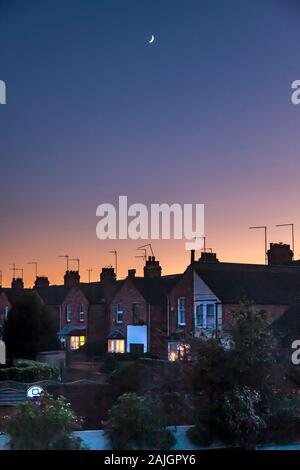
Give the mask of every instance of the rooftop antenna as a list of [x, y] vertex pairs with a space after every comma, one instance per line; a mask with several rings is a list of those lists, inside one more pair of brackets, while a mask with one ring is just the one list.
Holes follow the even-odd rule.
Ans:
[[76, 259], [70, 259], [70, 261], [77, 262], [77, 270], [79, 274], [80, 264], [80, 259], [78, 258], [74, 258]]
[[15, 263], [9, 263], [10, 267], [11, 266], [13, 267], [9, 269], [13, 271], [13, 279], [15, 279], [16, 266]]
[[85, 270], [88, 272], [88, 281], [90, 284], [91, 278], [91, 272], [94, 270], [91, 268]]
[[24, 269], [22, 268], [15, 268], [16, 271], [21, 271], [21, 278], [23, 281], [23, 277]]
[[264, 230], [265, 252], [265, 264], [267, 264], [267, 226], [251, 226], [253, 227], [249, 227], [249, 229], [262, 229]]
[[58, 255], [58, 257], [63, 258], [67, 259], [66, 260], [66, 263], [67, 271], [69, 271], [69, 255]]
[[0, 270], [0, 288], [2, 285], [2, 270]]
[[140, 250], [144, 252], [144, 254], [142, 255], [136, 255], [135, 258], [142, 258], [144, 261], [145, 263], [147, 259], [147, 252], [146, 248], [137, 248], [137, 250]]
[[30, 264], [35, 266], [35, 278], [37, 278], [38, 264], [37, 262], [33, 261], [29, 262], [26, 264]]
[[294, 259], [295, 246], [294, 233], [294, 223], [289, 223], [285, 224], [279, 224], [275, 226], [278, 227], [287, 227], [287, 226], [291, 227], [291, 235], [292, 243], [293, 259]]
[[117, 252], [116, 250], [112, 250], [108, 252], [114, 254], [115, 260], [115, 272], [117, 278], [117, 267], [118, 267], [117, 265], [118, 261]]
[[[141, 250], [145, 249], [150, 248], [150, 251], [153, 257], [155, 256], [153, 251], [151, 243], [144, 245], [137, 248], [137, 250]], [[147, 250], [146, 253], [147, 255]]]

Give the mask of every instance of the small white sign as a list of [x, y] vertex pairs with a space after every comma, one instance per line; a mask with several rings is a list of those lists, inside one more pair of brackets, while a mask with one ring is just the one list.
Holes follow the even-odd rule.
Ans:
[[33, 398], [40, 397], [41, 395], [44, 391], [42, 387], [38, 386], [34, 385], [36, 386], [31, 386], [27, 391], [27, 397], [29, 398]]

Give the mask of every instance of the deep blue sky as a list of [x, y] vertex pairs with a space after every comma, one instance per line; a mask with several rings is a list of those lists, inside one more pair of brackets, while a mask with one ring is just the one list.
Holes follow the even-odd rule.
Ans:
[[[119, 194], [127, 194], [132, 202], [202, 202], [206, 204], [206, 230], [209, 242], [223, 259], [261, 261], [261, 235], [247, 232], [248, 225], [299, 222], [299, 146], [300, 109], [290, 104], [290, 82], [300, 78], [300, 9], [296, 0], [25, 0], [0, 0], [0, 78], [7, 83], [7, 105], [0, 107], [1, 195], [0, 203], [1, 252], [0, 267], [9, 282], [8, 262], [15, 261], [23, 266], [32, 258], [41, 260], [44, 271], [55, 277], [60, 266], [55, 256], [61, 251], [82, 257], [89, 268], [108, 262], [110, 245], [103, 245], [95, 238], [96, 206], [102, 202], [115, 202]], [[174, 259], [174, 246], [164, 243], [157, 249], [166, 271], [183, 268], [187, 257], [181, 244], [182, 254]], [[123, 258], [124, 273], [128, 266], [128, 248], [120, 243], [118, 247]], [[289, 242], [288, 231], [274, 232], [273, 238]], [[134, 264], [134, 247], [130, 245], [130, 262]], [[152, 33], [156, 38], [154, 45], [147, 44]]]

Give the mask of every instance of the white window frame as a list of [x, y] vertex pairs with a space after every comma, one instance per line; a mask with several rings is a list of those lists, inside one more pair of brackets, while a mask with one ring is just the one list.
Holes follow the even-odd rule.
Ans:
[[[215, 301], [195, 301], [194, 308], [194, 319], [195, 329], [207, 329], [211, 330], [216, 329], [216, 325], [217, 307], [217, 302]], [[207, 326], [207, 306], [209, 305], [213, 305], [214, 307], [214, 325], [213, 327]], [[203, 307], [203, 325], [201, 326], [198, 324], [197, 319], [196, 310], [197, 312], [197, 306], [199, 306], [200, 305], [204, 306]]]
[[[120, 305], [118, 302], [115, 306], [115, 320], [116, 324], [122, 324], [123, 322], [123, 310], [122, 310]], [[119, 315], [121, 315], [121, 320], [119, 319]]]
[[4, 320], [6, 321], [8, 317], [9, 310], [9, 306], [6, 305], [4, 308]]
[[[179, 297], [177, 300], [177, 317], [178, 325], [181, 326], [185, 326], [186, 324], [186, 297]], [[184, 301], [184, 308], [182, 309], [181, 305], [181, 301]], [[181, 319], [182, 314], [183, 312], [184, 321], [182, 321], [182, 317]]]
[[79, 309], [79, 320], [80, 322], [84, 322], [85, 318], [85, 313], [83, 304], [80, 304]]
[[72, 319], [72, 306], [71, 304], [67, 304], [66, 307], [66, 321], [67, 323], [71, 323]]

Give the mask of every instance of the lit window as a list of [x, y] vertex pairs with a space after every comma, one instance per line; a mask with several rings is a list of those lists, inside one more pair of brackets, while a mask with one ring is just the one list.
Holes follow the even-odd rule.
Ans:
[[119, 324], [123, 323], [123, 310], [122, 312], [120, 304], [116, 304], [115, 309], [115, 320], [117, 324]]
[[178, 298], [177, 303], [178, 321], [178, 325], [180, 325], [182, 326], [186, 324], [185, 318], [186, 312], [186, 300], [183, 296], [182, 298]]
[[72, 350], [76, 350], [78, 349], [85, 344], [85, 336], [71, 336], [70, 339], [70, 349]]
[[169, 342], [168, 345], [168, 360], [172, 362], [176, 361], [177, 359], [182, 360], [186, 358], [189, 358], [190, 352], [190, 345], [185, 343], [179, 342]]
[[66, 309], [66, 320], [69, 324], [72, 320], [72, 306], [71, 304], [67, 304]]
[[82, 322], [84, 321], [84, 314], [85, 316], [84, 308], [82, 304], [80, 304], [79, 309], [79, 321]]
[[112, 339], [108, 340], [108, 352], [113, 353], [124, 353], [125, 351], [125, 340], [121, 339]]
[[197, 328], [210, 329], [214, 329], [216, 326], [216, 304], [212, 302], [205, 302], [201, 303], [196, 303], [195, 306], [195, 327]]

